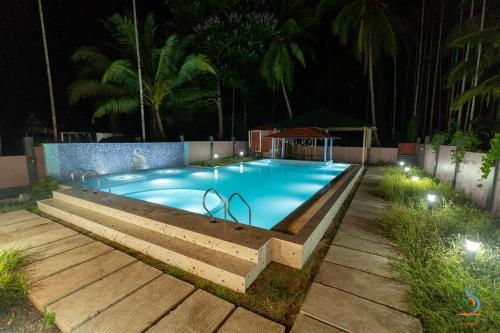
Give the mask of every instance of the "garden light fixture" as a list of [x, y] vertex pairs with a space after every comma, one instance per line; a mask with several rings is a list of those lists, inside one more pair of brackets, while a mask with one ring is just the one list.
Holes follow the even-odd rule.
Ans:
[[239, 154], [242, 158], [244, 156], [244, 152], [242, 151], [241, 150]]
[[475, 241], [468, 239], [465, 240], [466, 248], [467, 250], [471, 252], [476, 253], [479, 249], [482, 243], [480, 242]]
[[420, 180], [420, 177], [418, 176], [412, 176], [412, 178], [411, 179], [416, 182]]
[[404, 163], [406, 162], [402, 161], [397, 162], [400, 164], [398, 165], [402, 167], [406, 164]]
[[218, 159], [219, 157], [219, 155], [217, 154], [215, 154], [213, 155], [214, 159]]
[[409, 166], [405, 166], [407, 167], [403, 167], [405, 168], [403, 169], [405, 177], [408, 177], [408, 174], [410, 170], [410, 167]]
[[437, 197], [435, 194], [427, 194], [426, 198], [428, 203], [428, 209], [429, 213], [431, 213], [434, 205], [436, 201]]

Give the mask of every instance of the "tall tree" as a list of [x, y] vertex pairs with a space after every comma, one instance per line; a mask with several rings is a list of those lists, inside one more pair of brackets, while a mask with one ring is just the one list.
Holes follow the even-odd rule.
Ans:
[[[397, 39], [396, 32], [398, 29], [397, 20], [390, 11], [387, 3], [381, 0], [353, 0], [343, 7], [332, 24], [333, 31], [340, 37], [340, 40], [343, 45], [347, 44], [351, 36], [355, 37], [354, 46], [356, 59], [363, 60], [365, 74], [367, 73], [369, 82], [370, 92], [371, 115], [373, 126], [377, 127], [377, 119], [374, 82], [374, 67], [383, 54], [387, 55], [394, 59], [397, 53]], [[377, 131], [374, 131], [375, 142], [380, 145], [380, 142]]]
[[[91, 98], [98, 101], [94, 118], [106, 115], [125, 113], [136, 111], [139, 105], [139, 100], [137, 95], [139, 84], [138, 68], [133, 65], [136, 49], [133, 21], [128, 17], [116, 14], [107, 19], [106, 25], [116, 44], [116, 48], [122, 57], [113, 61], [102, 52], [95, 48], [83, 47], [76, 51], [73, 57], [74, 61], [83, 65], [81, 73], [82, 78], [74, 82], [69, 88], [70, 103], [73, 104], [84, 98]], [[152, 15], [148, 15], [144, 24], [142, 40], [142, 53], [141, 69], [143, 73], [141, 83], [144, 88], [144, 101], [150, 112], [153, 125], [157, 139], [165, 139], [165, 133], [161, 113], [168, 103], [187, 102], [206, 97], [209, 92], [190, 87], [189, 82], [200, 72], [216, 73], [204, 55], [184, 55], [182, 44], [174, 34], [163, 40], [163, 44], [159, 47], [155, 47], [156, 33], [158, 28]], [[91, 79], [84, 77], [91, 75]]]
[[43, 11], [42, 0], [38, 0], [38, 6], [40, 22], [42, 34], [42, 39], [43, 43], [45, 60], [47, 76], [48, 83], [49, 95], [51, 109], [51, 113], [53, 132], [53, 136], [54, 142], [58, 142], [58, 132], [56, 112], [54, 94], [53, 90], [52, 77], [48, 49]]
[[281, 89], [287, 108], [289, 118], [294, 117], [289, 99], [288, 92], [292, 90], [294, 81], [294, 69], [295, 71], [294, 59], [300, 63], [304, 67], [306, 66], [303, 52], [294, 38], [299, 33], [301, 29], [297, 22], [293, 19], [288, 19], [280, 29], [276, 37], [271, 43], [263, 58], [260, 69], [260, 74], [266, 83], [272, 90]]

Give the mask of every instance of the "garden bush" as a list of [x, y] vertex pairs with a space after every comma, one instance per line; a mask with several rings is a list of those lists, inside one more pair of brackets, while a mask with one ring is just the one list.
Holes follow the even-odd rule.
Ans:
[[6, 250], [0, 251], [0, 312], [5, 312], [15, 305], [25, 299], [28, 287], [28, 280], [26, 275], [22, 268], [25, 263], [25, 258], [21, 250], [10, 249]]

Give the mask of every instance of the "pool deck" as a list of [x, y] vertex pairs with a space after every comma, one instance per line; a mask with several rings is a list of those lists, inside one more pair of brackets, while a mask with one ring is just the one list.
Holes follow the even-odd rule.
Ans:
[[374, 221], [388, 203], [376, 195], [377, 184], [382, 178], [383, 168], [369, 167], [345, 215], [338, 231], [314, 281], [290, 333], [307, 333], [376, 332], [380, 333], [391, 332], [405, 333], [422, 332], [421, 323], [411, 312], [406, 301], [408, 286], [398, 281], [396, 276], [389, 266], [390, 260], [398, 256], [397, 250], [393, 244], [373, 231], [371, 227]]
[[57, 223], [26, 211], [22, 210], [0, 215], [0, 250], [8, 248], [25, 248], [30, 262], [26, 267], [31, 286], [28, 297], [40, 312], [51, 311], [55, 313], [56, 325], [64, 332], [240, 332], [273, 333], [284, 332], [285, 327], [232, 304], [158, 270], [137, 260], [133, 257]]

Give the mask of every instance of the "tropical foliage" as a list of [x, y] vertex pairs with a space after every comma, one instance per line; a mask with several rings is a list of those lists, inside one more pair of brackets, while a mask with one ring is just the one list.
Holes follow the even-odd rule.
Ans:
[[[120, 56], [117, 60], [107, 56], [96, 48], [82, 47], [73, 54], [73, 61], [83, 65], [80, 74], [81, 78], [73, 83], [69, 88], [70, 104], [74, 104], [84, 98], [91, 98], [96, 100], [96, 110], [93, 117], [97, 118], [109, 115], [134, 112], [138, 109], [139, 103], [138, 93], [139, 81], [137, 67], [133, 65], [135, 54], [135, 36], [133, 22], [129, 17], [116, 14], [106, 20], [106, 27]], [[186, 56], [183, 51], [183, 45], [176, 35], [170, 35], [158, 46], [156, 46], [158, 28], [152, 15], [148, 15], [145, 20], [140, 44], [142, 56], [142, 85], [144, 92], [144, 101], [150, 111], [151, 119], [156, 138], [165, 139], [165, 133], [160, 112], [170, 104], [190, 102], [205, 97], [210, 93], [201, 89], [193, 88], [189, 86], [190, 81], [201, 72], [216, 74], [205, 56], [194, 54]]]

